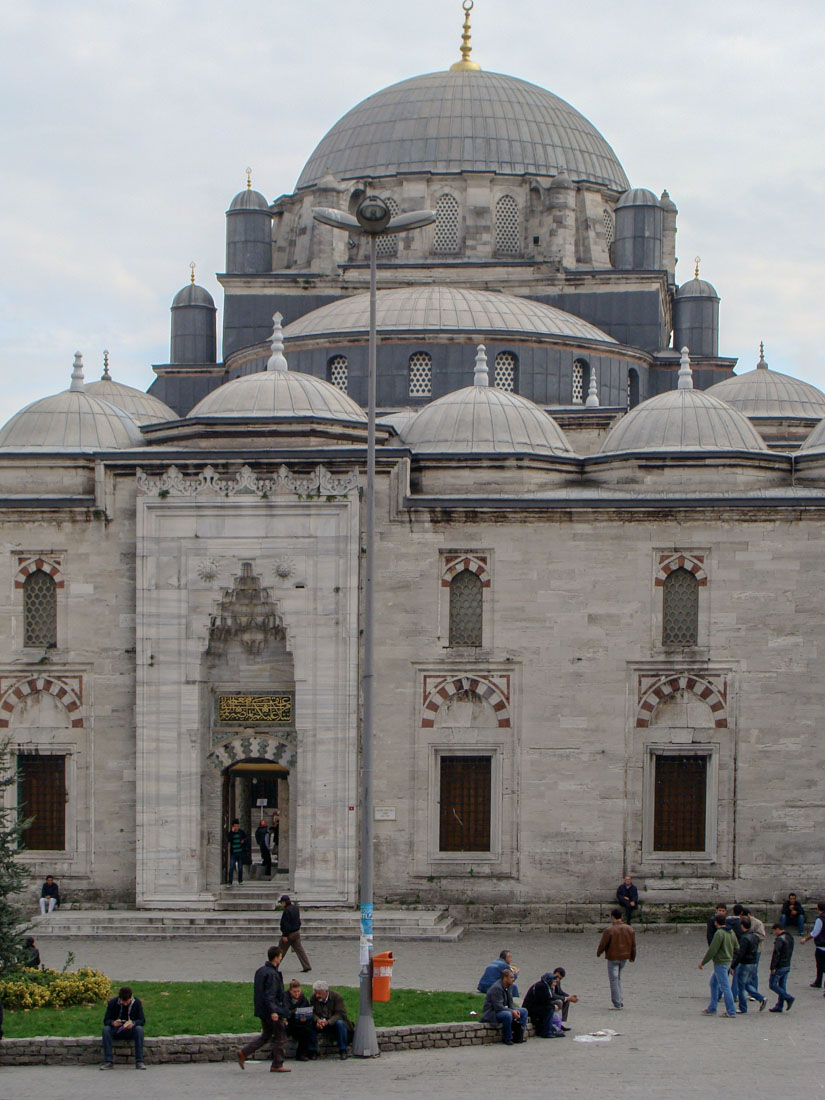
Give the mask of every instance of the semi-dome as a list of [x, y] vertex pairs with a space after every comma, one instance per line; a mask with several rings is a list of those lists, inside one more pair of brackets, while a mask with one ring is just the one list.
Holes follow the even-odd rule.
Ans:
[[85, 392], [103, 400], [125, 412], [140, 425], [177, 419], [179, 414], [159, 399], [150, 394], [125, 384], [117, 382], [109, 376], [108, 363], [100, 380], [85, 385]]
[[402, 441], [413, 450], [420, 453], [458, 454], [523, 453], [546, 455], [572, 455], [573, 451], [559, 426], [544, 410], [527, 399], [513, 393], [489, 386], [485, 348], [480, 344], [477, 354], [474, 385], [450, 393], [430, 403], [398, 430]]
[[[489, 291], [462, 289], [446, 286], [426, 286], [379, 291], [377, 295], [377, 329], [381, 334], [420, 332], [468, 332], [490, 336], [500, 334], [511, 337], [517, 334], [537, 336], [554, 335], [616, 344], [615, 340], [594, 325], [554, 307], [532, 300]], [[369, 331], [369, 293], [339, 299], [308, 313], [289, 324], [283, 332], [287, 340], [317, 336], [350, 335]]]
[[189, 418], [214, 417], [239, 419], [283, 417], [288, 419], [305, 418], [365, 422], [366, 417], [359, 405], [339, 389], [320, 378], [288, 370], [283, 351], [282, 315], [277, 312], [274, 317], [274, 329], [271, 342], [272, 352], [266, 371], [243, 376], [218, 387], [201, 400], [188, 414]]
[[20, 450], [104, 450], [130, 448], [144, 445], [145, 441], [135, 421], [125, 411], [86, 391], [83, 380], [82, 355], [76, 353], [70, 389], [33, 402], [13, 416], [0, 430], [0, 448]]
[[660, 394], [641, 403], [615, 424], [602, 443], [600, 453], [652, 451], [766, 451], [764, 443], [750, 422], [743, 414], [707, 392], [692, 388], [692, 378], [687, 351], [683, 348], [679, 376], [679, 388]]
[[747, 416], [755, 418], [808, 419], [820, 419], [825, 417], [825, 394], [813, 385], [769, 368], [764, 358], [764, 349], [760, 349], [760, 358], [756, 369], [726, 379], [710, 387], [706, 392], [724, 401]]
[[332, 127], [309, 158], [298, 181], [298, 189], [316, 184], [328, 173], [339, 179], [379, 178], [422, 172], [435, 174], [479, 172], [513, 175], [554, 176], [564, 169], [573, 180], [586, 181], [621, 192], [629, 188], [628, 180], [613, 150], [596, 128], [567, 102], [539, 86], [508, 75], [477, 70], [465, 71], [451, 70], [412, 77], [377, 92], [356, 105]]

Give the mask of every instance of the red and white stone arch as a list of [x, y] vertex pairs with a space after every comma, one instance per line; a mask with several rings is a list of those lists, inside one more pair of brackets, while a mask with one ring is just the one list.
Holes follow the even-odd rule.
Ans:
[[85, 725], [82, 710], [82, 677], [67, 678], [43, 675], [34, 676], [30, 675], [19, 678], [0, 677], [0, 729], [9, 727], [12, 715], [16, 707], [23, 699], [39, 693], [47, 693], [63, 705], [69, 716], [72, 728], [81, 728]]
[[18, 567], [15, 577], [15, 589], [22, 589], [27, 578], [33, 572], [42, 571], [53, 578], [56, 588], [63, 589], [65, 581], [62, 569], [62, 564], [59, 558], [39, 555], [39, 556], [18, 557], [17, 561]]
[[654, 712], [661, 703], [679, 692], [689, 692], [707, 704], [714, 717], [714, 727], [719, 728], [728, 728], [727, 684], [725, 676], [704, 676], [700, 674], [684, 672], [675, 674], [666, 674], [653, 679], [646, 677], [640, 677], [638, 703], [635, 724], [636, 728], [645, 728], [649, 726]]
[[421, 721], [421, 728], [433, 728], [437, 713], [443, 704], [463, 692], [475, 694], [490, 704], [497, 717], [497, 723], [500, 728], [511, 728], [510, 693], [510, 678], [508, 674], [492, 676], [463, 674], [455, 676], [431, 676], [424, 676]]
[[491, 577], [488, 566], [488, 556], [471, 553], [464, 554], [448, 554], [444, 556], [441, 583], [442, 587], [448, 587], [456, 575], [464, 570], [468, 570], [480, 578], [483, 587], [487, 588], [491, 587]]
[[663, 586], [668, 575], [678, 569], [684, 569], [691, 573], [695, 576], [699, 586], [706, 586], [708, 579], [704, 564], [704, 555], [694, 555], [683, 552], [660, 555], [658, 568], [654, 583], [658, 587]]

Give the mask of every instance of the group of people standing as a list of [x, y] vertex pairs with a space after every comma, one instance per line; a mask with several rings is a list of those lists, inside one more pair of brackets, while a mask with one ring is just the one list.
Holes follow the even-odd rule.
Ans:
[[[232, 887], [236, 868], [238, 875], [238, 884], [242, 886], [244, 867], [252, 864], [251, 841], [245, 830], [241, 828], [239, 819], [235, 817], [226, 837], [228, 848], [228, 864], [227, 885]], [[279, 811], [274, 809], [271, 826], [263, 817], [256, 829], [254, 836], [260, 852], [263, 874], [267, 877], [271, 877], [274, 851], [276, 862], [279, 842], [280, 818]]]

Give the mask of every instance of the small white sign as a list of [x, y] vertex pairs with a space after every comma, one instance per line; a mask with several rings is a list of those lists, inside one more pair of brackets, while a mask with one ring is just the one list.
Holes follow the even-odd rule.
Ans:
[[377, 821], [396, 821], [396, 807], [374, 807], [374, 819]]
[[258, 798], [255, 804], [259, 807], [268, 807], [268, 800], [265, 798]]

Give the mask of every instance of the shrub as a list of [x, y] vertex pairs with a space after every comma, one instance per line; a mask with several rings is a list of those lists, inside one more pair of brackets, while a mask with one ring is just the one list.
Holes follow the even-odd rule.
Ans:
[[101, 1002], [109, 998], [112, 992], [110, 979], [104, 974], [91, 968], [81, 968], [72, 974], [47, 969], [18, 972], [13, 976], [0, 980], [0, 999], [6, 1009], [20, 1009], [24, 1010], [45, 1007], [60, 1007]]

